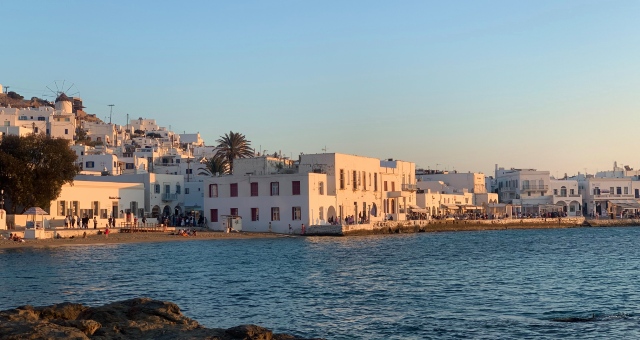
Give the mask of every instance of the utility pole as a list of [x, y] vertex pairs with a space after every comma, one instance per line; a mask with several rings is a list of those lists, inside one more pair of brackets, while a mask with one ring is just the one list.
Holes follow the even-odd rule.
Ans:
[[114, 105], [115, 104], [109, 104], [108, 105], [110, 108], [109, 125], [110, 124], [113, 122], [111, 121], [112, 115], [112, 109]]
[[[10, 86], [4, 86], [4, 87], [6, 90], [6, 92], [3, 91], [2, 93], [7, 93], [8, 94]], [[1, 88], [0, 90], [2, 90]]]

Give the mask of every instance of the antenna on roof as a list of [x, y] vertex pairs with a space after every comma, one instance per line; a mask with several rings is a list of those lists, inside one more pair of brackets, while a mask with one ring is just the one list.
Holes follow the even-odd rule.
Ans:
[[115, 104], [108, 104], [108, 105], [110, 108], [109, 125], [110, 124], [112, 123], [111, 119], [112, 115], [112, 109], [114, 105]]

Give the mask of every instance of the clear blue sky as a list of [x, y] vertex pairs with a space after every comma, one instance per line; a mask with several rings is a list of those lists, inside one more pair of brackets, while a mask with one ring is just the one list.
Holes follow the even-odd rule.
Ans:
[[109, 115], [109, 104], [115, 104], [113, 120], [125, 125], [127, 112], [131, 118], [155, 118], [158, 123], [179, 132], [200, 132], [209, 145], [228, 130], [244, 133], [256, 149], [280, 150], [287, 155], [328, 151], [413, 161], [420, 167], [492, 173], [495, 162], [506, 167], [532, 167], [558, 174], [610, 169], [614, 160], [640, 168], [636, 147], [640, 130], [640, 1], [581, 1], [107, 1], [14, 1], [2, 3], [3, 44], [0, 60], [0, 83], [25, 96], [41, 96], [55, 80], [74, 83], [89, 112], [103, 118]]

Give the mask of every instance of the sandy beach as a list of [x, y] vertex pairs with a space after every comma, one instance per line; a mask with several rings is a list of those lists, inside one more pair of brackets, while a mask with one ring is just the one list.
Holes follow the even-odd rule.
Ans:
[[172, 235], [168, 232], [130, 233], [111, 233], [108, 238], [103, 235], [90, 235], [85, 238], [81, 237], [58, 239], [46, 239], [26, 240], [23, 242], [17, 242], [5, 239], [0, 239], [0, 249], [7, 249], [31, 247], [52, 247], [61, 246], [84, 245], [122, 244], [129, 243], [162, 242], [180, 241], [185, 242], [197, 240], [226, 239], [244, 239], [261, 238], [288, 237], [288, 235], [269, 233], [229, 233], [205, 231], [198, 231], [196, 236], [186, 236]]

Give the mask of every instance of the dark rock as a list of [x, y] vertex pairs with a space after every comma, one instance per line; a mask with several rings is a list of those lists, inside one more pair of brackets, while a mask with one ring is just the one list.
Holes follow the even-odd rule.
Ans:
[[271, 330], [255, 325], [243, 325], [228, 329], [206, 328], [181, 313], [179, 307], [174, 303], [143, 298], [137, 298], [95, 307], [89, 307], [78, 304], [66, 303], [42, 307], [25, 306], [0, 312], [0, 339], [14, 340], [25, 339], [135, 339], [168, 339], [255, 340], [296, 340], [301, 338], [288, 334], [273, 334]]

